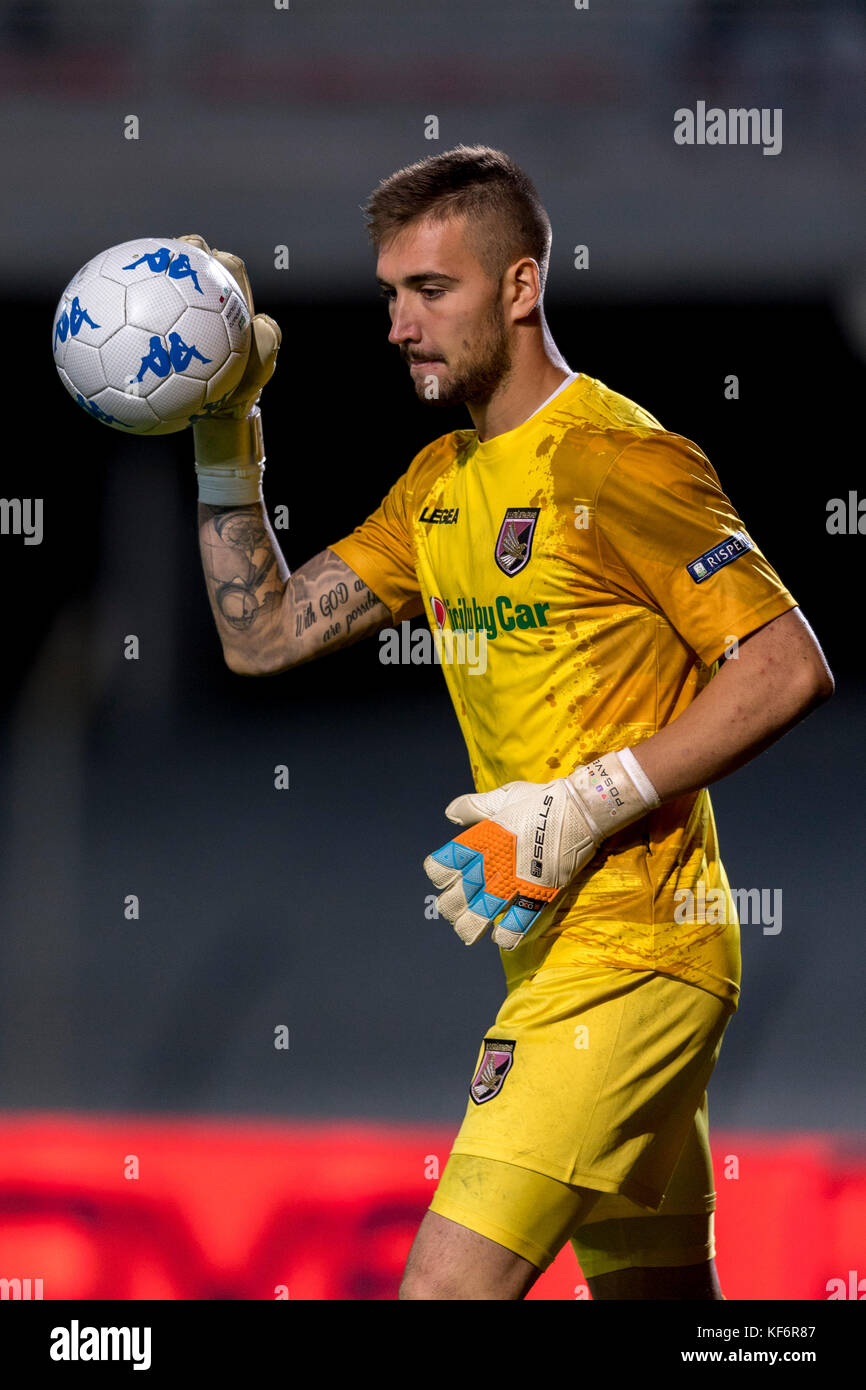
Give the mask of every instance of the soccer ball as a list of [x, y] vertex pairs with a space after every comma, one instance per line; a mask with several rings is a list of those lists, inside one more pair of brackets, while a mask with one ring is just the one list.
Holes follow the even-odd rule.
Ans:
[[218, 260], [184, 240], [148, 237], [118, 245], [93, 257], [71, 280], [59, 300], [53, 324], [53, 354], [61, 380], [74, 399], [95, 419], [131, 435], [157, 435], [175, 432], [218, 409], [238, 384], [246, 365], [250, 343], [250, 313], [239, 285]]

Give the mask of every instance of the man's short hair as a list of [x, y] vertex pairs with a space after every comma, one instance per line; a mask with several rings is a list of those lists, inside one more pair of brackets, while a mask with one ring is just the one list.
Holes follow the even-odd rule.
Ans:
[[426, 217], [440, 222], [461, 215], [465, 218], [468, 244], [487, 275], [498, 285], [507, 267], [527, 254], [537, 261], [542, 295], [547, 275], [551, 242], [551, 224], [531, 179], [504, 153], [483, 145], [461, 146], [416, 162], [390, 175], [377, 186], [364, 206], [369, 236], [377, 252], [403, 228]]

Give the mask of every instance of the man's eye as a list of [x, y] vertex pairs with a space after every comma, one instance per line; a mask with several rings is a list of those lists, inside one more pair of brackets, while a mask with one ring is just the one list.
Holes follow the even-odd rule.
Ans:
[[[437, 287], [423, 287], [419, 292], [425, 297], [429, 299], [437, 299], [445, 293], [444, 289]], [[379, 290], [379, 297], [388, 302], [392, 301], [396, 298], [394, 289], [381, 287]]]

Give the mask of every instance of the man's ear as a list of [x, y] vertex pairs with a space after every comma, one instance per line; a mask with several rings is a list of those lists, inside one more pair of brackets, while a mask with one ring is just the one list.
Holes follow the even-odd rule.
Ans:
[[514, 263], [506, 273], [513, 288], [513, 296], [512, 301], [515, 320], [526, 319], [541, 303], [540, 271], [537, 262], [531, 257], [526, 256]]

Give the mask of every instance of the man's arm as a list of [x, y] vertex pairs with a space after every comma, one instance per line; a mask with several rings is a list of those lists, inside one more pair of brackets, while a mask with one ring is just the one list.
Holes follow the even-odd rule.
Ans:
[[737, 658], [726, 660], [715, 676], [681, 715], [646, 741], [633, 746], [632, 751], [663, 803], [710, 784], [734, 772], [785, 734], [835, 691], [835, 682], [819, 644], [799, 608], [792, 609], [740, 641]]
[[280, 549], [262, 502], [232, 508], [198, 504], [200, 550], [208, 594], [227, 666], [238, 675], [273, 675], [371, 634], [390, 622], [390, 611], [344, 561], [327, 548], [291, 574]]
[[592, 859], [603, 840], [662, 804], [720, 779], [756, 756], [831, 694], [835, 684], [819, 646], [798, 609], [792, 609], [740, 642], [738, 659], [727, 662], [682, 715], [652, 737], [630, 748], [609, 752], [565, 777], [543, 784], [515, 781], [489, 792], [458, 796], [445, 810], [450, 821], [467, 828], [425, 859], [425, 870], [440, 894], [436, 900], [437, 913], [451, 922], [463, 941], [471, 945], [493, 924], [493, 940], [506, 951], [518, 948], [542, 912]]

